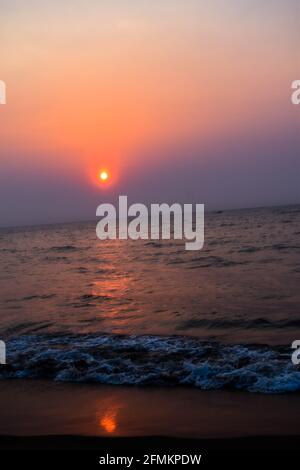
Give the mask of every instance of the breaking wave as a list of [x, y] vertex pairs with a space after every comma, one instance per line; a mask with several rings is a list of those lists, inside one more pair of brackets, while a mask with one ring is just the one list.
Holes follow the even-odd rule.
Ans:
[[228, 345], [200, 340], [196, 338], [179, 336], [154, 336], [112, 335], [26, 335], [7, 341], [7, 365], [0, 368], [0, 379], [17, 378], [48, 378], [56, 381], [79, 382], [94, 382], [104, 384], [146, 386], [186, 385], [205, 390], [230, 389], [261, 393], [274, 393], [297, 392], [300, 388], [300, 371], [291, 361], [291, 350], [287, 348], [252, 345]]

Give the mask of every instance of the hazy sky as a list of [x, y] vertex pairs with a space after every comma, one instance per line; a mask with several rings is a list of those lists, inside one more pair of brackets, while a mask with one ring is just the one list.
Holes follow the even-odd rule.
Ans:
[[[203, 202], [208, 209], [247, 207], [262, 205], [300, 203], [300, 107], [291, 105], [291, 81], [300, 78], [299, 36], [300, 32], [300, 9], [298, 0], [86, 0], [26, 0], [0, 0], [0, 79], [7, 83], [7, 105], [0, 108], [0, 225], [12, 225], [94, 218], [97, 205], [104, 201], [115, 201], [118, 194], [127, 194], [131, 202]], [[96, 177], [101, 168], [109, 169], [111, 182], [103, 186]]]

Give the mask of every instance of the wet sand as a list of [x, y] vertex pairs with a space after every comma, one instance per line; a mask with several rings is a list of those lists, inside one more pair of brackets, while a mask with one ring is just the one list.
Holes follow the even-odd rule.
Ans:
[[[266, 395], [221, 391], [208, 392], [187, 388], [136, 388], [113, 386], [63, 384], [46, 381], [13, 380], [0, 382], [0, 424], [0, 448], [65, 448], [72, 446], [83, 448], [93, 448], [107, 445], [120, 448], [127, 447], [141, 447], [159, 443], [168, 445], [168, 437], [175, 446], [193, 446], [193, 442], [199, 444], [200, 440], [206, 446], [224, 448], [225, 439], [228, 446], [273, 448], [272, 446], [288, 448], [299, 445], [300, 395]], [[96, 439], [97, 435], [107, 439]]]

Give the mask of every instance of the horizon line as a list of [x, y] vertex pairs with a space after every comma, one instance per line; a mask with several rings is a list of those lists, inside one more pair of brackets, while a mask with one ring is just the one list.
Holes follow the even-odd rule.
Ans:
[[[26, 224], [16, 225], [0, 225], [0, 230], [11, 229], [15, 229], [52, 226], [63, 225], [68, 225], [84, 223], [92, 223], [98, 220], [96, 214], [94, 219], [89, 218], [85, 219], [65, 221], [49, 222], [39, 222]], [[220, 214], [224, 212], [244, 211], [248, 210], [252, 210], [276, 208], [286, 207], [299, 206], [300, 202], [292, 203], [280, 205], [281, 204], [273, 204], [269, 205], [255, 206], [235, 208], [225, 209], [226, 208], [220, 209], [210, 209], [205, 211], [206, 213], [213, 214]], [[145, 204], [148, 208], [150, 206]]]

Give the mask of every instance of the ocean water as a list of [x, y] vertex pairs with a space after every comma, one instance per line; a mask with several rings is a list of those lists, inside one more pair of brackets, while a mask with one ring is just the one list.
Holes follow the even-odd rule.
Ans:
[[95, 222], [9, 229], [0, 230], [0, 310], [0, 338], [7, 342], [7, 365], [0, 370], [1, 378], [46, 377], [53, 380], [134, 385], [188, 385], [206, 389], [230, 388], [263, 393], [295, 392], [300, 390], [300, 369], [291, 362], [291, 342], [300, 337], [300, 206], [206, 213], [204, 250], [187, 252], [182, 241], [101, 241], [96, 238]]

